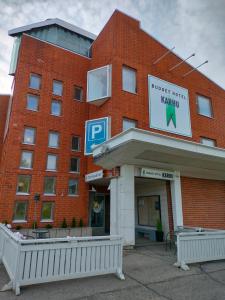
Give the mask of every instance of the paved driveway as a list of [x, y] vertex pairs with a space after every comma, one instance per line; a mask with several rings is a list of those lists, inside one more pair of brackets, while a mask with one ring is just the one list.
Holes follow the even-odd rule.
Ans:
[[[18, 298], [12, 291], [0, 293], [0, 300], [10, 300], [14, 299], [29, 300], [41, 300], [45, 299], [52, 300], [71, 300], [75, 299], [84, 300], [145, 300], [163, 300], [167, 299], [174, 300], [225, 300], [225, 261], [207, 263], [199, 265], [192, 265], [190, 271], [183, 271], [174, 267], [173, 264], [176, 260], [173, 251], [166, 252], [164, 245], [152, 245], [138, 248], [134, 250], [125, 251], [124, 256], [124, 270], [126, 281], [120, 281], [113, 275], [102, 276], [90, 278], [71, 280], [31, 286], [21, 288], [21, 294]], [[3, 286], [9, 280], [2, 264], [0, 267], [0, 286]]]

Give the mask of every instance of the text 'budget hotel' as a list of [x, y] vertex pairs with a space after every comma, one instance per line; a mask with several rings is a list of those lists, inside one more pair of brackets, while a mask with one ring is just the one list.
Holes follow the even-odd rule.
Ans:
[[10, 30], [9, 34], [14, 40], [14, 44], [9, 74], [14, 77], [12, 96], [1, 96], [0, 107], [0, 153], [1, 157], [0, 172], [0, 222], [7, 221], [15, 226], [31, 227], [34, 221], [34, 213], [35, 197], [39, 198], [37, 205], [37, 222], [39, 227], [45, 227], [48, 223], [55, 227], [61, 227], [64, 217], [69, 227], [73, 218], [87, 226], [91, 226], [95, 234], [122, 234], [127, 245], [135, 245], [135, 233], [141, 228], [154, 231], [158, 221], [162, 223], [164, 233], [175, 230], [179, 226], [189, 226], [225, 229], [225, 91], [197, 70], [184, 77], [193, 67], [185, 62], [174, 69], [169, 70], [183, 60], [158, 41], [142, 30], [138, 21], [116, 10], [98, 36], [58, 19], [49, 19], [45, 21]]

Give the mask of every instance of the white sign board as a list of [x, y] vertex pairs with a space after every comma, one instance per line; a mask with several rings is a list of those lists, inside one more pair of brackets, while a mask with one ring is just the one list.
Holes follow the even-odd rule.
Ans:
[[149, 105], [150, 127], [156, 129], [165, 131], [185, 136], [192, 136], [190, 116], [189, 101], [188, 90], [176, 85], [153, 76], [149, 75], [148, 77], [149, 95]]
[[175, 176], [174, 172], [167, 171], [154, 169], [150, 168], [142, 168], [141, 171], [141, 177], [145, 177], [152, 178], [168, 180], [174, 180]]
[[101, 170], [91, 173], [85, 175], [85, 182], [88, 182], [103, 178], [103, 170]]

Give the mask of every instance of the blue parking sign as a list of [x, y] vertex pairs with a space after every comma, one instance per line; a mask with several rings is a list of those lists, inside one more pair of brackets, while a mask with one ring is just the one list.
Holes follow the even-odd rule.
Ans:
[[88, 120], [85, 123], [85, 155], [91, 155], [93, 151], [93, 147], [102, 143], [108, 140], [109, 136], [109, 118], [107, 117], [106, 117], [98, 119]]

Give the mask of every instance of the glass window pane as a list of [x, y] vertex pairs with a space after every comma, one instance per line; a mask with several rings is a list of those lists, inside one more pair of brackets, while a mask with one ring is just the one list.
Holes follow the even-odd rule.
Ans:
[[35, 74], [31, 74], [30, 77], [29, 87], [33, 89], [39, 90], [40, 89], [41, 81], [41, 77], [39, 75]]
[[33, 152], [27, 151], [23, 151], [21, 155], [21, 159], [20, 166], [22, 168], [32, 168], [33, 158]]
[[57, 164], [57, 155], [54, 155], [48, 154], [47, 159], [47, 170], [56, 170]]
[[105, 213], [104, 200], [104, 195], [102, 195], [96, 194], [92, 200], [91, 203], [91, 226], [94, 227], [103, 227], [104, 225], [104, 217]]
[[160, 212], [160, 200], [159, 196], [146, 196], [144, 197], [138, 197], [138, 223], [139, 225], [148, 226], [154, 226], [154, 228], [157, 224], [157, 221], [161, 219]]
[[54, 80], [53, 83], [53, 94], [55, 95], [62, 96], [63, 88], [63, 83], [60, 81], [58, 81]]
[[27, 109], [35, 111], [38, 111], [39, 99], [39, 97], [34, 95], [27, 95]]
[[24, 130], [24, 138], [23, 142], [27, 144], [35, 144], [35, 135], [36, 131], [35, 128], [31, 128], [27, 127]]
[[69, 195], [77, 195], [78, 193], [78, 180], [76, 179], [69, 179], [69, 183], [68, 192]]
[[198, 96], [198, 110], [199, 114], [209, 117], [212, 117], [212, 111], [211, 100], [207, 98], [202, 96]]
[[18, 176], [17, 189], [17, 193], [29, 193], [30, 191], [30, 186], [31, 176], [29, 175], [20, 175]]
[[53, 215], [54, 203], [52, 202], [43, 202], [42, 209], [41, 219], [44, 220], [53, 220]]
[[72, 139], [72, 150], [75, 151], [79, 151], [80, 149], [80, 138], [76, 136], [73, 136]]
[[53, 100], [51, 104], [51, 114], [56, 116], [60, 116], [61, 114], [61, 102], [56, 100]]
[[70, 165], [70, 171], [75, 172], [79, 172], [79, 158], [73, 158], [75, 157], [71, 158]]
[[19, 201], [15, 203], [14, 214], [13, 220], [16, 221], [26, 221], [27, 213], [27, 202], [25, 202]]
[[54, 177], [45, 177], [44, 182], [44, 193], [47, 194], [55, 194], [55, 190], [56, 178]]
[[[92, 70], [88, 72], [88, 100], [94, 100], [109, 97], [111, 96], [111, 68], [108, 67], [110, 66], [106, 66], [95, 70]], [[109, 82], [109, 87], [108, 85]]]
[[123, 131], [127, 130], [131, 128], [135, 128], [137, 123], [135, 120], [125, 119], [123, 119]]
[[59, 133], [54, 132], [50, 132], [49, 135], [49, 147], [58, 148], [59, 144]]
[[201, 138], [201, 140], [200, 140], [202, 144], [209, 146], [215, 147], [216, 145], [216, 141], [212, 139], [205, 138]]
[[84, 90], [80, 87], [75, 86], [74, 89], [74, 99], [81, 101], [82, 101], [83, 91]]
[[128, 67], [123, 66], [122, 73], [123, 90], [126, 91], [133, 93], [136, 93], [136, 70], [132, 69]]

